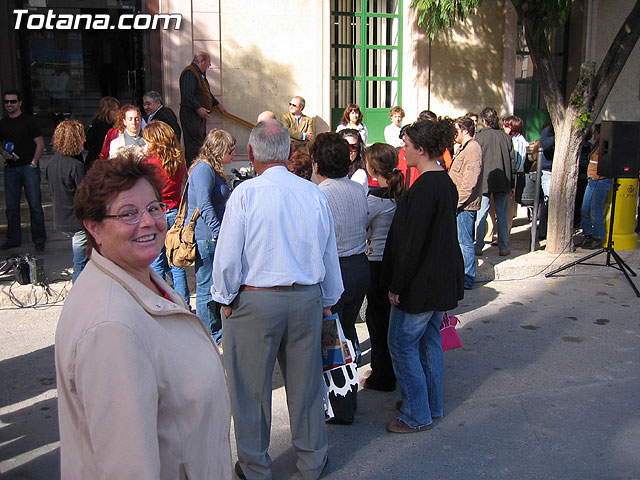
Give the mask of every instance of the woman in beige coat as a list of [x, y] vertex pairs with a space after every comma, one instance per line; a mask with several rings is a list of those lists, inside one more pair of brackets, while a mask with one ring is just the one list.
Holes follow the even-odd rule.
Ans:
[[67, 298], [56, 333], [55, 355], [58, 386], [62, 479], [231, 479], [231, 459], [229, 438], [230, 416], [228, 393], [219, 352], [196, 315], [190, 312], [181, 296], [169, 287], [149, 266], [162, 249], [166, 232], [165, 206], [161, 201], [161, 184], [155, 176], [155, 167], [140, 161], [131, 149], [124, 149], [116, 158], [96, 163], [82, 182], [75, 197], [75, 212], [86, 231], [91, 252], [89, 261]]

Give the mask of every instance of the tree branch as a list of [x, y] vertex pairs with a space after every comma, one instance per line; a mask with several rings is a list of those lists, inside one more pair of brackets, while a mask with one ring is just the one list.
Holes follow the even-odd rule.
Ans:
[[553, 123], [556, 126], [560, 124], [564, 118], [566, 107], [565, 102], [556, 73], [554, 68], [552, 55], [546, 44], [542, 41], [536, 41], [534, 34], [540, 26], [536, 23], [544, 20], [541, 18], [536, 18], [536, 13], [531, 11], [524, 12], [518, 6], [514, 4], [523, 21], [527, 45], [531, 54], [530, 57], [534, 64], [546, 104]]
[[593, 80], [591, 88], [593, 105], [593, 113], [592, 118], [595, 119], [601, 111], [612, 89], [628, 58], [632, 52], [640, 36], [640, 0], [637, 0], [612, 42]]

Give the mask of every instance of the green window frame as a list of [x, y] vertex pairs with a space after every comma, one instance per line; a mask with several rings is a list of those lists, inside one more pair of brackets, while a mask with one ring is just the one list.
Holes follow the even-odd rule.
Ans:
[[390, 123], [389, 112], [392, 106], [401, 105], [402, 99], [401, 77], [402, 73], [402, 0], [332, 0], [331, 9], [332, 26], [331, 39], [332, 55], [331, 70], [332, 108], [331, 123], [334, 130], [340, 122], [345, 108], [350, 103], [358, 104], [363, 114], [363, 122], [367, 127], [369, 135], [368, 142], [384, 141], [383, 128]]

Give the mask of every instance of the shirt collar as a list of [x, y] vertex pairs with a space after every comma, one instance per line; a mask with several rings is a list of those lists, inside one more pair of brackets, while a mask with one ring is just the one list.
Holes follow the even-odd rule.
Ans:
[[206, 72], [202, 73], [198, 65], [194, 62], [192, 62], [192, 65], [195, 67], [196, 71], [200, 73], [202, 77], [206, 77]]
[[162, 103], [155, 111], [150, 114], [148, 118], [149, 120], [150, 121], [155, 115], [163, 106]]

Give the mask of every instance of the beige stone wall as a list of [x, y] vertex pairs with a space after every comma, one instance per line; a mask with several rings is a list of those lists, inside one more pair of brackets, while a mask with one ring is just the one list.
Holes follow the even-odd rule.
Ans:
[[[606, 120], [629, 121], [640, 121], [640, 43], [637, 43], [608, 98], [599, 119]], [[633, 6], [633, 2], [628, 0], [600, 0], [597, 5], [596, 55], [596, 65], [599, 66], [614, 37]]]
[[[305, 114], [316, 117], [316, 131], [328, 130], [330, 121], [330, 0], [249, 0], [242, 2], [234, 0], [160, 0], [160, 12], [165, 13], [182, 13], [183, 25], [181, 31], [170, 31], [162, 33], [164, 103], [179, 112], [179, 74], [196, 50], [207, 49], [212, 55], [212, 65], [208, 76], [213, 92], [230, 113], [253, 123], [262, 110], [273, 110], [278, 116], [288, 110], [288, 102], [293, 95], [302, 95], [306, 100]], [[504, 0], [486, 0], [478, 13], [456, 28], [443, 32], [429, 45], [428, 37], [417, 27], [414, 10], [405, 2], [403, 38], [403, 70], [402, 74], [403, 102], [408, 121], [415, 118], [420, 111], [429, 108], [442, 115], [458, 116], [470, 110], [478, 111], [489, 104], [502, 113], [512, 113], [515, 40], [515, 14], [509, 2]], [[238, 140], [237, 159], [244, 160], [249, 129], [213, 113], [208, 128], [221, 127], [231, 132]]]
[[[329, 80], [323, 77], [323, 72], [329, 72], [327, 57], [329, 45], [328, 34], [329, 8], [328, 1], [316, 0], [251, 0], [240, 2], [236, 0], [220, 0], [221, 14], [222, 89], [226, 108], [232, 113], [251, 122], [255, 122], [257, 115], [264, 110], [273, 110], [277, 116], [288, 111], [288, 103], [293, 95], [302, 95], [306, 100], [305, 115], [317, 116], [316, 123], [319, 128], [330, 119], [329, 92]], [[249, 129], [224, 120], [224, 128], [232, 132], [244, 150], [248, 138]]]
[[[330, 54], [329, 27], [329, 0], [249, 0], [242, 2], [234, 0], [159, 0], [159, 13], [180, 13], [183, 18], [182, 29], [162, 32], [162, 80], [165, 103], [179, 113], [179, 77], [182, 70], [190, 62], [194, 52], [203, 49], [211, 52], [212, 64], [207, 75], [213, 93], [229, 112], [236, 116], [253, 123], [262, 110], [272, 110], [278, 115], [288, 111], [288, 103], [293, 95], [302, 95], [306, 101], [305, 114], [316, 118], [316, 131], [327, 130], [330, 117], [330, 84], [328, 75]], [[208, 123], [208, 128], [224, 128], [233, 134], [238, 142], [236, 160], [241, 163], [246, 161], [246, 145], [250, 129], [220, 115], [214, 110]]]
[[[222, 104], [226, 105], [227, 100], [224, 96], [221, 79], [220, 0], [194, 0], [187, 2], [180, 0], [160, 0], [160, 13], [178, 13], [182, 15], [182, 24], [180, 30], [169, 30], [161, 32], [162, 52], [162, 66], [164, 101], [178, 116], [180, 99], [179, 78], [182, 71], [191, 61], [194, 53], [200, 50], [207, 50], [211, 56], [211, 66], [207, 73], [207, 78], [211, 87], [211, 91]], [[214, 109], [208, 122], [208, 129], [223, 126], [222, 117]]]
[[428, 38], [417, 25], [415, 12], [408, 7], [405, 16], [404, 45], [403, 102], [408, 119], [414, 119], [420, 111], [428, 108], [440, 115], [458, 116], [470, 111], [478, 112], [486, 106], [493, 106], [500, 114], [511, 113], [513, 109], [513, 93], [515, 69], [515, 12], [511, 5], [505, 6], [504, 0], [486, 0], [477, 13], [461, 24], [447, 31], [440, 32], [430, 46]]

